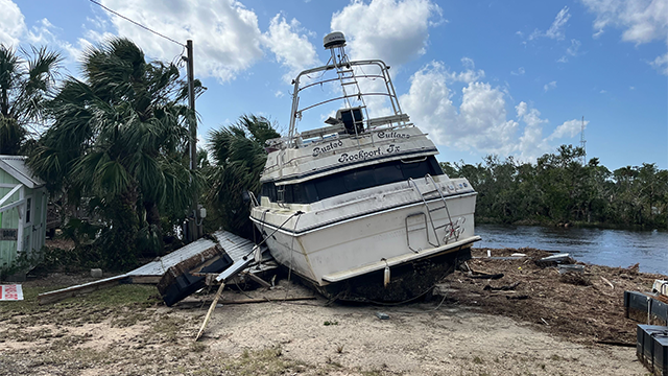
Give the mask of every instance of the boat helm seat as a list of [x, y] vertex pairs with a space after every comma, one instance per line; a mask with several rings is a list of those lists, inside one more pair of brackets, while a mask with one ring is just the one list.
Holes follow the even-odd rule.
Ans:
[[336, 118], [339, 122], [343, 123], [347, 133], [353, 135], [362, 133], [364, 129], [363, 120], [364, 120], [362, 112], [360, 107], [341, 109], [337, 111]]

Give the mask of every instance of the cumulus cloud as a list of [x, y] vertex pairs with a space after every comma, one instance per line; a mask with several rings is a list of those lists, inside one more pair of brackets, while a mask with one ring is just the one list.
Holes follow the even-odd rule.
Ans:
[[549, 144], [547, 139], [543, 138], [543, 125], [548, 123], [548, 119], [541, 119], [539, 111], [534, 108], [530, 108], [528, 104], [522, 101], [515, 107], [518, 120], [525, 124], [522, 136], [521, 135], [517, 144], [516, 151], [519, 152], [518, 157], [521, 160], [531, 161], [536, 160], [537, 157], [546, 153], [553, 149]]
[[319, 65], [314, 45], [310, 43], [307, 36], [296, 19], [292, 19], [289, 24], [281, 14], [277, 14], [271, 21], [267, 32], [263, 34], [263, 42], [266, 47], [275, 54], [277, 61], [290, 71], [283, 77], [285, 81], [289, 82], [301, 71], [308, 67]]
[[[553, 132], [548, 138], [550, 140], [568, 137], [572, 138], [578, 134], [581, 130], [582, 126], [582, 120], [573, 119], [565, 122], [557, 127]], [[584, 121], [585, 129], [589, 121]]]
[[[668, 47], [668, 3], [664, 0], [581, 0], [588, 10], [596, 15], [593, 25], [595, 38], [601, 35], [607, 27], [611, 26], [622, 29], [622, 40], [635, 43], [637, 45], [658, 40], [664, 42]], [[663, 74], [668, 75], [668, 53], [657, 57], [649, 63]]]
[[461, 59], [462, 65], [467, 69], [460, 72], [448, 72], [448, 79], [452, 81], [456, 81], [461, 82], [468, 83], [477, 81], [485, 77], [485, 73], [484, 70], [475, 70], [475, 64], [472, 58], [464, 57]]
[[[557, 140], [577, 134], [579, 128], [574, 126], [572, 122], [580, 123], [575, 120], [563, 123], [548, 137], [544, 137], [544, 132], [549, 123], [548, 119], [543, 119], [540, 112], [523, 101], [515, 106], [515, 114], [508, 114], [507, 110], [509, 94], [502, 89], [480, 81], [470, 82], [462, 88], [460, 95], [447, 85], [455, 83], [450, 78], [458, 74], [451, 72], [443, 63], [435, 61], [428, 64], [411, 76], [409, 92], [399, 97], [403, 110], [410, 115], [412, 121], [424, 131], [430, 134], [431, 139], [437, 144], [464, 151], [469, 150], [489, 154], [496, 154], [505, 156], [514, 155], [518, 160], [535, 161], [537, 157], [554, 150]], [[458, 97], [461, 101], [459, 105], [454, 102]], [[472, 68], [467, 61], [464, 65]]]
[[25, 19], [18, 6], [10, 0], [0, 0], [0, 9], [3, 9], [0, 13], [0, 44], [7, 46], [14, 47], [19, 44], [19, 39], [26, 30]]
[[[194, 40], [195, 66], [196, 74], [201, 77], [214, 77], [222, 82], [231, 80], [263, 56], [261, 46], [262, 34], [259, 29], [257, 15], [236, 0], [194, 0], [189, 2], [154, 0], [138, 0], [129, 2], [122, 0], [101, 0], [104, 5], [131, 19], [159, 31], [163, 34], [184, 44], [189, 39]], [[111, 22], [118, 35], [126, 36], [142, 47], [149, 57], [170, 61], [182, 53], [183, 47], [170, 42], [135, 25], [115, 16], [111, 16]]]
[[560, 10], [555, 17], [555, 18], [549, 29], [544, 32], [538, 29], [534, 30], [534, 32], [529, 35], [528, 39], [533, 40], [538, 38], [545, 37], [552, 39], [558, 40], [562, 40], [565, 38], [565, 34], [564, 30], [567, 23], [571, 16], [569, 12], [569, 8], [566, 6]]
[[502, 153], [510, 151], [511, 140], [516, 129], [517, 122], [506, 119], [504, 93], [488, 84], [479, 82], [470, 82], [462, 91], [462, 103], [458, 110], [451, 100], [452, 93], [447, 84], [452, 75], [441, 62], [432, 62], [421, 69], [410, 78], [411, 85], [408, 93], [401, 96], [400, 101], [414, 123], [430, 134], [435, 143], [463, 150], [475, 149], [491, 153]]
[[331, 29], [341, 31], [345, 34], [348, 42], [351, 59], [380, 58], [390, 65], [403, 64], [425, 53], [429, 35], [428, 30], [441, 16], [441, 7], [429, 0], [373, 0], [367, 4], [360, 0], [353, 0], [350, 4], [332, 16]]

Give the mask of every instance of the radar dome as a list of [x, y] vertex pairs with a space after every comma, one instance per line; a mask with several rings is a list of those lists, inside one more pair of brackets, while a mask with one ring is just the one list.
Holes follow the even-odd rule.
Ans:
[[337, 47], [342, 47], [346, 45], [346, 41], [343, 32], [336, 31], [326, 35], [323, 40], [324, 46], [327, 49], [331, 49]]

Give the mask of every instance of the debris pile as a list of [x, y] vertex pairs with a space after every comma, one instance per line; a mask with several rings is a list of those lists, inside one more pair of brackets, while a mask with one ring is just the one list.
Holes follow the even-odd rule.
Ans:
[[[636, 322], [625, 317], [624, 290], [641, 291], [651, 290], [653, 282], [661, 275], [640, 273], [636, 265], [626, 269], [578, 263], [569, 258], [560, 261], [576, 267], [561, 274], [557, 263], [540, 261], [554, 255], [549, 252], [530, 248], [514, 249], [495, 249], [490, 252], [492, 257], [488, 257], [487, 249], [474, 249], [472, 253], [474, 258], [466, 262], [467, 266], [445, 278], [434, 292], [445, 297], [446, 301], [467, 306], [476, 307], [486, 313], [504, 315], [522, 321], [533, 323], [544, 330], [578, 343], [605, 343], [636, 346]], [[519, 252], [524, 256], [510, 256]]]

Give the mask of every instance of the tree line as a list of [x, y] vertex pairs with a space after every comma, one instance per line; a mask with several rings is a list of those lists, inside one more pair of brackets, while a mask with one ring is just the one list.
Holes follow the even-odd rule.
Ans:
[[477, 222], [515, 224], [572, 225], [635, 228], [664, 229], [668, 228], [668, 170], [661, 170], [654, 164], [644, 163], [640, 166], [627, 166], [611, 171], [594, 158], [584, 163], [584, 149], [570, 145], [561, 145], [555, 153], [545, 154], [534, 163], [522, 163], [510, 157], [503, 160], [496, 156], [488, 156], [479, 164], [441, 163], [442, 168], [450, 177], [466, 177], [478, 192], [476, 218]]

